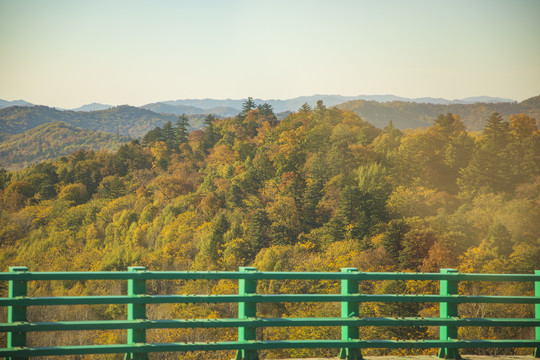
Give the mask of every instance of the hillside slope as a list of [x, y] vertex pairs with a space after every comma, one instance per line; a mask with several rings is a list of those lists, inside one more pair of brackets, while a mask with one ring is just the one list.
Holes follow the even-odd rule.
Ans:
[[[161, 126], [170, 120], [173, 123], [179, 120], [177, 116], [169, 114], [159, 114], [152, 111], [131, 106], [125, 105], [109, 109], [89, 112], [83, 111], [62, 111], [57, 109], [44, 106], [25, 107], [17, 106], [0, 109], [0, 132], [11, 134], [19, 134], [38, 126], [48, 123], [62, 121], [68, 124], [85, 129], [103, 131], [133, 137], [140, 137], [156, 127]], [[199, 117], [194, 117], [190, 127], [193, 129], [201, 128], [202, 122]]]
[[128, 137], [121, 136], [100, 131], [86, 130], [75, 127], [62, 122], [55, 122], [42, 125], [20, 134], [6, 136], [0, 145], [0, 166], [10, 169], [22, 168], [34, 163], [49, 159], [55, 159], [62, 156], [66, 156], [80, 149], [91, 150], [98, 150], [105, 149], [111, 151], [115, 151], [120, 145], [129, 141]]
[[431, 125], [434, 118], [441, 114], [451, 113], [459, 115], [468, 129], [472, 131], [482, 130], [488, 117], [495, 112], [498, 112], [502, 117], [506, 119], [513, 114], [523, 113], [536, 119], [540, 119], [540, 95], [518, 103], [486, 103], [464, 104], [450, 104], [414, 103], [410, 102], [396, 101], [381, 103], [374, 101], [355, 100], [344, 103], [337, 106], [338, 108], [351, 110], [372, 124], [378, 127], [383, 127], [387, 125], [389, 121], [393, 122], [395, 126], [401, 129], [424, 127]]

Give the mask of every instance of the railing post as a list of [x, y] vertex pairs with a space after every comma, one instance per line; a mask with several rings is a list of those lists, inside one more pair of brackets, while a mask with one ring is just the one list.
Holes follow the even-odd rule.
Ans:
[[[9, 280], [9, 298], [27, 297], [27, 280]], [[8, 306], [8, 323], [23, 322], [27, 322], [27, 311], [26, 306]], [[7, 340], [8, 344], [8, 348], [26, 347], [26, 332], [9, 332]], [[17, 273], [23, 273], [28, 271], [28, 267], [10, 267], [8, 272]], [[8, 360], [25, 360], [29, 357], [12, 357]]]
[[[341, 304], [341, 318], [358, 317], [359, 315], [359, 306], [357, 302], [351, 301], [343, 301]], [[341, 295], [353, 295], [359, 293], [359, 281], [355, 279], [341, 279]], [[339, 359], [358, 360], [363, 359], [360, 348], [341, 348]], [[341, 328], [342, 340], [346, 341], [351, 340], [359, 340], [359, 330], [358, 326], [342, 326]], [[358, 272], [358, 268], [342, 268], [340, 272], [347, 273], [353, 273]]]
[[[457, 295], [458, 293], [458, 280], [440, 280], [440, 296]], [[446, 319], [458, 316], [458, 304], [440, 301], [440, 318]], [[457, 326], [440, 326], [440, 341], [457, 340], [458, 336], [458, 330]], [[439, 351], [438, 357], [448, 359], [461, 359], [458, 350], [459, 349], [447, 348], [442, 347]], [[454, 269], [442, 269], [439, 271], [443, 274], [456, 274], [459, 272]]]
[[[241, 319], [252, 318], [256, 317], [256, 303], [240, 301], [238, 305], [238, 318]], [[239, 279], [239, 295], [243, 296], [252, 294], [256, 294], [257, 280], [249, 279]], [[241, 342], [256, 341], [256, 327], [238, 327], [238, 340]], [[236, 360], [258, 360], [259, 358], [256, 350], [252, 349], [241, 349], [237, 351]], [[238, 271], [244, 273], [251, 272], [256, 272], [258, 269], [251, 267], [240, 267]]]
[[[137, 304], [131, 303], [127, 305], [127, 320], [135, 320], [146, 319], [146, 304]], [[143, 279], [128, 279], [128, 296], [133, 297], [146, 294], [146, 281]], [[146, 343], [146, 329], [127, 329], [127, 343], [131, 345]], [[125, 355], [125, 360], [148, 360], [148, 353], [129, 353]], [[128, 272], [142, 272], [146, 271], [146, 267], [128, 267]]]
[[[535, 281], [535, 296], [540, 299], [540, 281]], [[536, 320], [540, 320], [540, 304], [535, 304], [535, 316]], [[540, 327], [536, 327], [535, 330], [535, 337], [536, 341], [540, 343]], [[536, 347], [535, 349], [534, 356], [536, 358], [540, 358], [540, 348]], [[535, 270], [535, 275], [540, 275], [540, 270]]]

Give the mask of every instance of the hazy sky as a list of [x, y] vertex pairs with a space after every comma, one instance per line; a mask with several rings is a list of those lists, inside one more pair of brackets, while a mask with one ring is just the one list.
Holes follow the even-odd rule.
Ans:
[[156, 101], [189, 98], [285, 98], [317, 94], [392, 94], [408, 97], [432, 97], [459, 98], [484, 95], [505, 97], [520, 100], [540, 94], [540, 0], [491, 0], [439, 1], [435, 0], [319, 1], [280, 0], [262, 1], [153, 1], [0, 0], [0, 100], [24, 99], [33, 103], [69, 108], [92, 102], [140, 105]]

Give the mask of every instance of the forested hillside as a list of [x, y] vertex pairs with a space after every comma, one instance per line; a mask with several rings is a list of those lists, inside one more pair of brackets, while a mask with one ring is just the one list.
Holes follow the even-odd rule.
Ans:
[[[93, 111], [64, 111], [44, 106], [14, 106], [0, 110], [0, 133], [17, 134], [22, 133], [40, 125], [61, 121], [71, 125], [85, 129], [102, 131], [136, 138], [144, 135], [151, 130], [158, 126], [162, 126], [169, 121], [176, 122], [177, 116], [169, 114], [159, 114], [145, 109], [124, 105], [105, 110]], [[190, 117], [193, 130], [201, 127], [203, 117], [195, 115]]]
[[393, 121], [396, 127], [400, 129], [412, 129], [430, 126], [433, 118], [441, 114], [451, 113], [459, 115], [468, 130], [475, 131], [483, 129], [489, 116], [496, 111], [507, 121], [511, 115], [522, 113], [536, 119], [540, 119], [540, 96], [536, 96], [519, 103], [514, 102], [490, 103], [460, 104], [441, 104], [406, 102], [401, 101], [383, 102], [369, 101], [359, 100], [351, 101], [338, 105], [339, 108], [351, 110], [367, 121], [379, 127], [385, 126], [389, 121]]
[[[540, 266], [540, 133], [533, 118], [517, 112], [506, 121], [496, 112], [481, 120], [486, 123], [481, 133], [470, 133], [458, 114], [435, 115], [426, 129], [402, 131], [389, 122], [380, 130], [346, 109], [326, 108], [320, 101], [313, 110], [307, 105], [278, 123], [270, 105], [247, 101], [238, 117], [223, 119], [206, 116], [203, 129], [188, 133], [188, 118], [182, 117], [153, 130], [142, 139], [121, 146], [117, 152], [81, 150], [60, 159], [35, 165], [20, 171], [0, 173], [0, 262], [3, 271], [14, 265], [41, 271], [73, 271], [126, 270], [127, 266], [138, 265], [154, 270], [235, 270], [240, 266], [253, 266], [262, 271], [338, 271], [343, 267], [356, 267], [363, 271], [410, 271], [439, 272], [440, 268], [455, 268], [462, 272], [531, 273]], [[118, 294], [125, 290], [123, 283], [66, 281], [30, 287], [30, 293], [43, 295]], [[232, 305], [165, 305], [149, 309], [148, 318], [235, 317]], [[359, 316], [438, 316], [438, 308], [429, 304], [362, 304]], [[189, 282], [165, 282], [148, 285], [151, 293], [195, 293], [218, 294], [238, 292], [234, 282], [207, 282], [199, 286]], [[260, 317], [334, 316], [340, 312], [336, 304], [296, 304], [279, 307], [260, 306]], [[152, 333], [150, 342], [234, 339], [234, 332], [178, 329]], [[533, 306], [486, 305], [481, 308], [460, 304], [460, 313], [470, 317], [534, 317]], [[425, 327], [411, 328], [362, 328], [362, 338], [395, 339], [437, 339], [438, 331]], [[361, 285], [363, 293], [438, 293], [437, 285], [430, 282], [385, 282]], [[338, 282], [283, 282], [261, 282], [259, 292], [339, 292]], [[267, 328], [263, 338], [339, 338], [338, 328]], [[467, 338], [505, 338], [534, 336], [530, 329], [461, 328]], [[463, 284], [463, 292], [532, 295], [533, 287], [521, 284], [497, 284], [490, 286]], [[40, 334], [39, 342], [46, 344], [53, 335], [67, 342], [122, 342], [122, 331], [102, 331], [71, 339], [59, 334]], [[123, 305], [81, 307], [75, 317], [114, 319], [126, 316]], [[337, 355], [325, 350], [281, 350], [266, 353], [277, 356]], [[43, 319], [70, 317], [55, 307], [34, 316]], [[194, 354], [176, 354], [173, 358], [194, 359]], [[216, 358], [231, 358], [232, 353], [216, 354]], [[365, 354], [382, 354], [385, 350], [369, 350]]]
[[80, 149], [91, 150], [101, 150], [116, 151], [121, 144], [129, 142], [130, 138], [118, 135], [97, 131], [81, 129], [61, 122], [50, 123], [36, 127], [21, 134], [11, 135], [4, 135], [0, 142], [0, 166], [8, 169], [23, 168], [34, 163], [49, 159], [56, 159], [62, 156], [67, 156]]
[[[186, 114], [190, 121], [190, 130], [202, 129], [204, 118], [207, 114], [223, 117], [236, 115], [239, 111], [231, 107], [223, 106], [229, 104], [239, 105], [240, 100], [207, 100], [182, 100], [148, 104], [139, 108], [127, 105], [119, 106], [104, 110], [90, 111], [64, 111], [44, 106], [12, 106], [0, 110], [0, 133], [16, 134], [21, 133], [43, 124], [60, 121], [85, 129], [96, 130], [138, 138], [158, 126], [162, 126], [168, 121], [175, 122], [178, 115]], [[440, 114], [453, 113], [459, 115], [468, 130], [473, 131], [481, 130], [484, 126], [487, 118], [495, 111], [508, 121], [510, 115], [523, 113], [535, 119], [540, 118], [540, 95], [526, 100], [520, 103], [511, 102], [462, 104], [456, 103], [449, 104], [423, 103], [404, 101], [383, 102], [359, 100], [349, 101], [336, 106], [339, 108], [351, 110], [368, 122], [380, 128], [392, 121], [398, 129], [412, 129], [431, 126], [433, 119]], [[317, 95], [286, 100], [275, 100], [269, 101], [282, 109], [299, 109], [301, 99], [314, 103]], [[322, 96], [336, 104], [341, 100], [345, 101], [347, 97], [331, 96]], [[182, 105], [183, 103], [217, 105], [211, 108], [199, 108], [192, 106]], [[281, 120], [291, 111], [276, 115]]]

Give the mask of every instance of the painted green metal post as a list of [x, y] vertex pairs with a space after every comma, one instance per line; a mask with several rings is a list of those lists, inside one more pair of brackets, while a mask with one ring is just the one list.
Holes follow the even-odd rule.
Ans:
[[[128, 279], [128, 296], [146, 295], [146, 281], [143, 279]], [[134, 304], [130, 303], [127, 307], [128, 312], [127, 315], [128, 320], [133, 320], [146, 319], [146, 304]], [[131, 345], [140, 344], [144, 344], [146, 341], [146, 329], [127, 329], [127, 343]], [[125, 356], [125, 360], [148, 360], [148, 353], [130, 353]], [[146, 271], [146, 267], [128, 267], [128, 272], [142, 272]]]
[[[359, 315], [359, 306], [357, 302], [343, 301], [341, 304], [341, 318], [358, 317]], [[351, 295], [359, 293], [359, 284], [358, 280], [350, 279], [341, 279], [341, 295]], [[342, 340], [348, 341], [349, 340], [359, 340], [359, 330], [358, 326], [342, 326], [341, 328]], [[340, 359], [357, 360], [362, 360], [363, 358], [360, 349], [350, 348], [341, 348], [339, 357]], [[357, 268], [342, 268], [340, 272], [349, 273], [359, 272]]]
[[[9, 280], [9, 298], [27, 297], [27, 280]], [[27, 311], [26, 306], [8, 306], [8, 323], [23, 322], [27, 322]], [[7, 341], [8, 348], [26, 347], [26, 332], [9, 332]], [[10, 267], [8, 272], [17, 273], [23, 273], [28, 271], [28, 267]], [[8, 360], [25, 360], [29, 357], [13, 357]]]
[[[238, 307], [238, 318], [241, 319], [252, 318], [256, 317], [256, 303], [246, 302], [239, 302]], [[239, 295], [246, 296], [244, 295], [256, 294], [257, 284], [257, 280], [247, 279], [239, 279]], [[241, 342], [256, 341], [256, 327], [238, 327], [238, 340]], [[257, 350], [252, 349], [242, 349], [237, 351], [236, 360], [259, 360]], [[238, 272], [256, 272], [258, 269], [251, 267], [240, 267]]]
[[[458, 293], [458, 280], [440, 280], [440, 296], [457, 295]], [[456, 303], [440, 302], [440, 318], [446, 319], [458, 316], [458, 304]], [[458, 328], [455, 326], [440, 326], [440, 340], [444, 341], [452, 339], [453, 340], [457, 340], [458, 336]], [[440, 348], [438, 356], [439, 358], [452, 359], [461, 359], [458, 349], [444, 348]], [[441, 269], [440, 272], [444, 274], [456, 274], [459, 272], [454, 269]]]
[[[535, 296], [540, 299], [540, 281], [535, 281]], [[535, 304], [535, 317], [537, 320], [540, 319], [540, 304]], [[535, 330], [535, 337], [536, 341], [540, 343], [540, 327], [536, 327]], [[534, 357], [536, 358], [540, 358], [540, 349], [538, 346], [536, 349], [535, 347]], [[540, 270], [535, 270], [535, 275], [540, 275]]]

